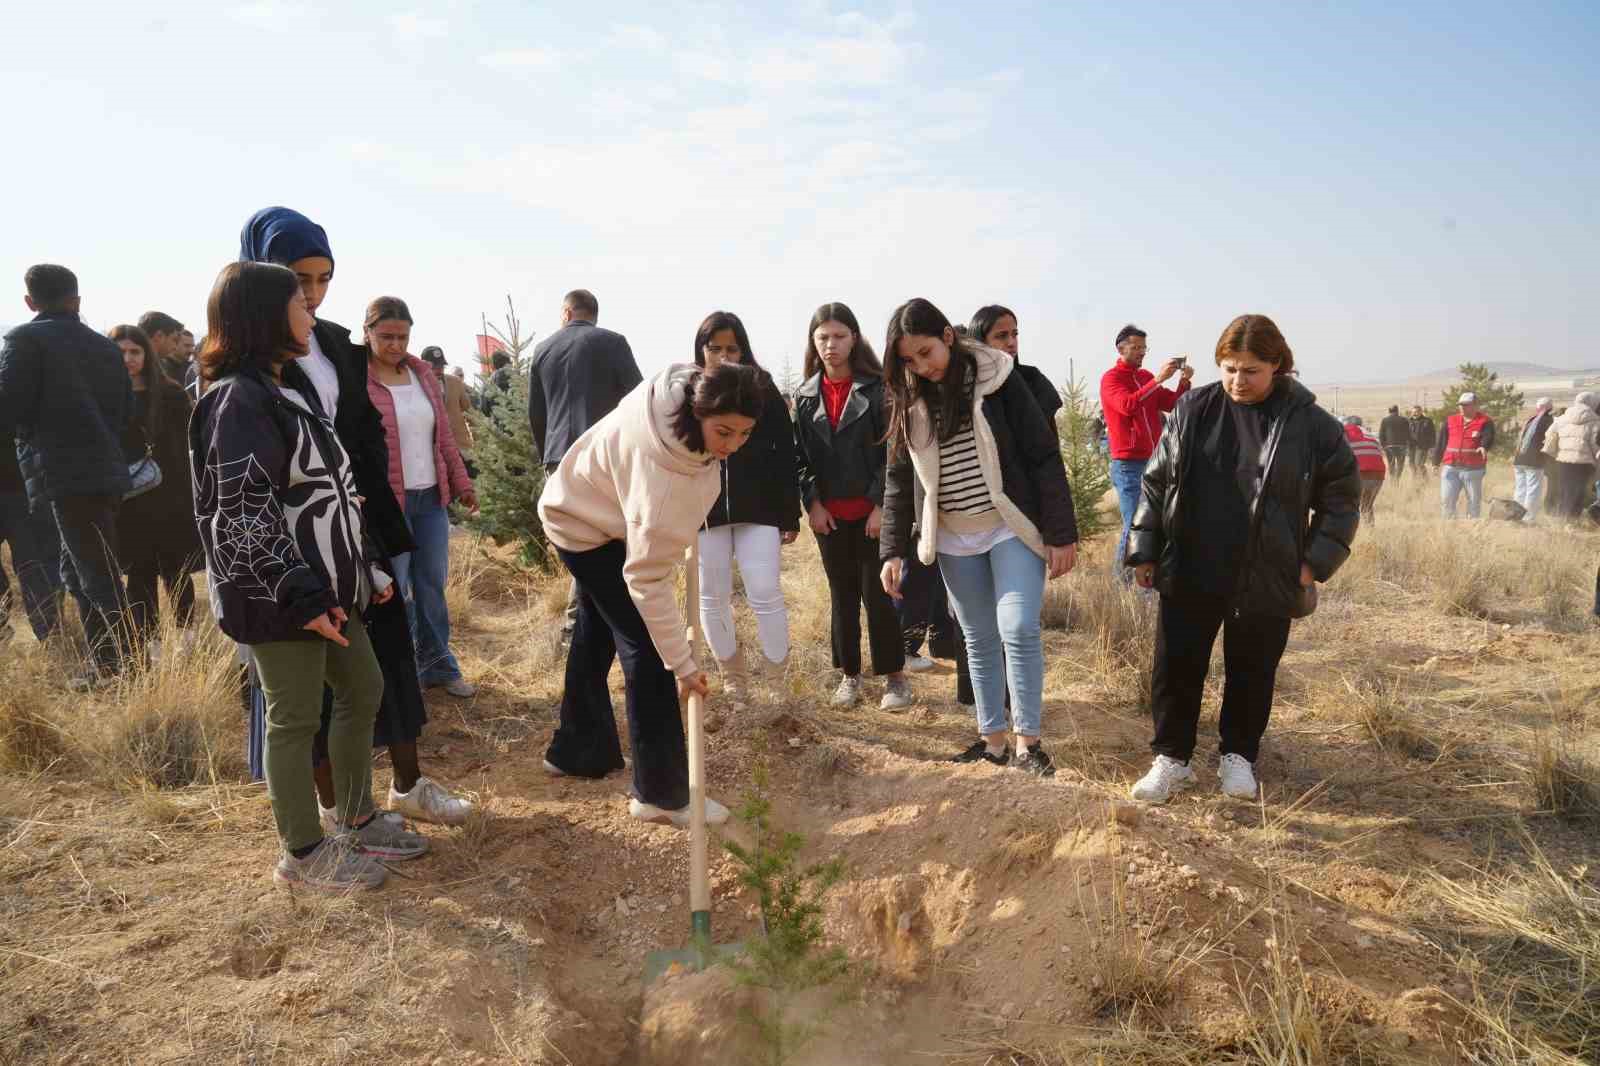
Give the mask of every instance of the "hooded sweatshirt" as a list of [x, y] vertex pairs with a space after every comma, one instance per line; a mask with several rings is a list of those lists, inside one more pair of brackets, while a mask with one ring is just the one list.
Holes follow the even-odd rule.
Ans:
[[692, 450], [673, 433], [672, 420], [681, 408], [697, 368], [688, 365], [670, 367], [632, 389], [614, 410], [577, 438], [547, 482], [537, 508], [548, 539], [563, 551], [588, 552], [620, 539], [627, 544], [623, 578], [665, 665], [680, 679], [698, 672], [675, 595], [673, 576], [721, 490], [720, 466], [710, 455]]

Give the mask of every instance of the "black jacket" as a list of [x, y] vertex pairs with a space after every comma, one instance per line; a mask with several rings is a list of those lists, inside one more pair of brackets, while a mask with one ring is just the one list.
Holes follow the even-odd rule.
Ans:
[[1401, 415], [1397, 413], [1385, 416], [1380, 423], [1378, 436], [1380, 445], [1384, 448], [1406, 448], [1412, 443], [1410, 425], [1407, 419]]
[[573, 443], [594, 424], [615, 409], [621, 399], [644, 380], [625, 337], [585, 320], [574, 320], [536, 346], [529, 373], [528, 413], [533, 442], [547, 468], [559, 463]]
[[137, 462], [149, 449], [162, 472], [162, 483], [153, 490], [124, 502], [117, 512], [118, 560], [126, 568], [148, 559], [191, 560], [188, 569], [197, 569], [204, 564], [194, 516], [188, 433], [191, 405], [185, 389], [165, 377], [160, 382], [161, 407], [153, 440], [148, 432], [145, 414], [147, 394], [135, 393], [135, 413], [122, 437], [123, 450], [131, 462]]
[[884, 499], [886, 455], [883, 386], [882, 378], [858, 378], [853, 384], [836, 430], [831, 426], [821, 392], [821, 372], [816, 373], [796, 390], [794, 423], [797, 479], [802, 507], [808, 510], [813, 504], [824, 500], [865, 497], [880, 507]]
[[[1538, 468], [1545, 468], [1548, 458], [1542, 450], [1548, 430], [1554, 420], [1553, 412], [1546, 410], [1542, 414], [1531, 417], [1522, 427], [1518, 441], [1518, 450], [1513, 458], [1514, 465]], [[1528, 432], [1531, 425], [1533, 431], [1531, 439]]]
[[[981, 398], [981, 411], [995, 442], [1003, 493], [1037, 529], [1045, 546], [1064, 546], [1079, 541], [1073, 504], [1055, 429], [1040, 409], [1030, 379], [1012, 372], [996, 391]], [[925, 497], [908, 453], [889, 466], [884, 503], [884, 520], [880, 537], [881, 559], [909, 558], [917, 548], [912, 535], [919, 522]]]
[[121, 496], [131, 485], [120, 439], [133, 408], [132, 390], [118, 345], [82, 323], [74, 312], [46, 312], [7, 333], [0, 351], [0, 438], [14, 433], [18, 461], [31, 506], [75, 496]]
[[1060, 392], [1042, 371], [1035, 367], [1015, 362], [1013, 372], [1021, 376], [1034, 396], [1052, 431], [1059, 439], [1059, 428], [1056, 421], [1057, 412], [1064, 406]]
[[318, 319], [313, 330], [320, 347], [338, 371], [339, 395], [334, 421], [339, 439], [350, 459], [358, 494], [364, 498], [363, 510], [369, 534], [381, 555], [391, 558], [416, 548], [400, 505], [389, 483], [389, 459], [382, 415], [372, 403], [368, 389], [368, 368], [364, 350], [351, 343], [350, 331], [334, 323]]
[[[1360, 480], [1357, 463], [1339, 422], [1315, 404], [1315, 396], [1292, 378], [1285, 385], [1291, 391], [1269, 428], [1263, 445], [1267, 456], [1259, 490], [1248, 506], [1252, 522], [1231, 607], [1236, 613], [1298, 618], [1305, 613], [1299, 581], [1301, 563], [1309, 564], [1317, 582], [1326, 582], [1348, 557], [1359, 522]], [[1199, 434], [1218, 419], [1230, 417], [1220, 385], [1215, 383], [1189, 392], [1177, 405], [1144, 476], [1142, 499], [1133, 520], [1125, 565], [1157, 564], [1157, 583], [1163, 595], [1172, 595], [1183, 554], [1183, 506], [1191, 454], [1199, 450]]]
[[259, 372], [246, 371], [211, 384], [188, 425], [195, 516], [206, 559], [211, 605], [223, 633], [241, 644], [324, 638], [303, 628], [305, 624], [335, 606], [351, 614], [366, 606], [370, 592], [372, 548], [367, 542], [351, 460], [328, 419], [321, 416], [315, 389], [292, 361], [284, 369], [284, 386], [297, 389], [317, 414], [302, 408]]
[[708, 528], [743, 523], [778, 527], [781, 531], [792, 532], [799, 530], [799, 497], [796, 473], [795, 439], [787, 404], [776, 388], [771, 388], [750, 439], [722, 465], [723, 489], [707, 517]]
[[1437, 432], [1433, 422], [1425, 416], [1409, 419], [1410, 443], [1412, 447], [1417, 448], [1432, 449], [1435, 444]]

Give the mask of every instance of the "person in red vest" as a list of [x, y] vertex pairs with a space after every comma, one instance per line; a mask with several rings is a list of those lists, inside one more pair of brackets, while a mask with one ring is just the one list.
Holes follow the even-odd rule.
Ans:
[[1360, 512], [1362, 522], [1375, 523], [1375, 500], [1384, 484], [1387, 472], [1386, 449], [1364, 430], [1362, 418], [1351, 415], [1343, 419], [1346, 438], [1356, 458], [1361, 481]]
[[1434, 461], [1441, 471], [1441, 493], [1443, 516], [1447, 519], [1454, 518], [1458, 499], [1464, 488], [1467, 496], [1467, 516], [1474, 519], [1480, 517], [1483, 482], [1486, 470], [1488, 452], [1495, 442], [1495, 423], [1477, 407], [1475, 393], [1468, 391], [1458, 396], [1458, 413], [1449, 416], [1435, 446]]
[[[1195, 370], [1177, 357], [1165, 359], [1156, 375], [1141, 368], [1147, 352], [1146, 333], [1130, 323], [1122, 328], [1116, 336], [1117, 361], [1102, 377], [1100, 389], [1101, 405], [1109, 440], [1110, 478], [1117, 493], [1122, 520], [1122, 529], [1116, 557], [1116, 571], [1121, 573], [1131, 523], [1142, 494], [1142, 476], [1163, 430], [1163, 415], [1175, 409], [1178, 399], [1188, 391]], [[1181, 378], [1175, 391], [1164, 388], [1162, 384], [1176, 374]]]

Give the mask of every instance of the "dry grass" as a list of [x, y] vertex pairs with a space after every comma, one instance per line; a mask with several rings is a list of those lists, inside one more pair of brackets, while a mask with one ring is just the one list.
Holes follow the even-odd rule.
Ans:
[[1109, 573], [1096, 568], [1074, 580], [1071, 603], [1071, 627], [1087, 634], [1092, 643], [1092, 651], [1087, 667], [1097, 686], [1108, 700], [1148, 708], [1150, 696], [1150, 668], [1154, 655], [1155, 625], [1155, 603], [1153, 597], [1140, 594]]
[[1576, 751], [1572, 742], [1564, 736], [1545, 731], [1535, 741], [1529, 775], [1536, 811], [1550, 813], [1569, 821], [1593, 821], [1600, 818], [1600, 769]]
[[1348, 708], [1375, 744], [1384, 751], [1398, 757], [1430, 760], [1438, 757], [1443, 748], [1437, 731], [1430, 730], [1409, 698], [1405, 679], [1366, 671], [1341, 678], [1342, 693], [1334, 698]]
[[1022, 810], [1014, 813], [1002, 830], [1002, 839], [990, 856], [988, 868], [1001, 877], [1016, 872], [1031, 872], [1048, 860], [1062, 834], [1062, 826], [1054, 819], [1034, 810]]
[[1474, 1002], [1468, 1004], [1479, 1029], [1486, 1062], [1545, 1063], [1594, 1062], [1600, 1054], [1600, 893], [1585, 867], [1559, 870], [1535, 840], [1523, 835], [1527, 858], [1498, 875], [1462, 882], [1434, 874], [1436, 892], [1466, 923], [1455, 942], [1443, 941], [1458, 951], [1461, 966], [1474, 975]]

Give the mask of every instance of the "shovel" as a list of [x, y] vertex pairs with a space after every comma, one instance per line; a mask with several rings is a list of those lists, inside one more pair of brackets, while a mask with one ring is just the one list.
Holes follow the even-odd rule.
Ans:
[[[715, 945], [712, 941], [710, 892], [708, 866], [708, 835], [705, 814], [704, 736], [703, 725], [705, 698], [693, 691], [689, 696], [687, 723], [690, 823], [690, 887], [691, 929], [689, 944], [682, 949], [652, 951], [645, 960], [643, 983], [647, 987], [665, 973], [686, 971], [698, 973], [722, 958], [744, 952], [743, 943]], [[698, 620], [698, 544], [690, 547], [686, 572], [686, 610], [690, 617], [689, 636], [692, 646], [702, 644]]]

